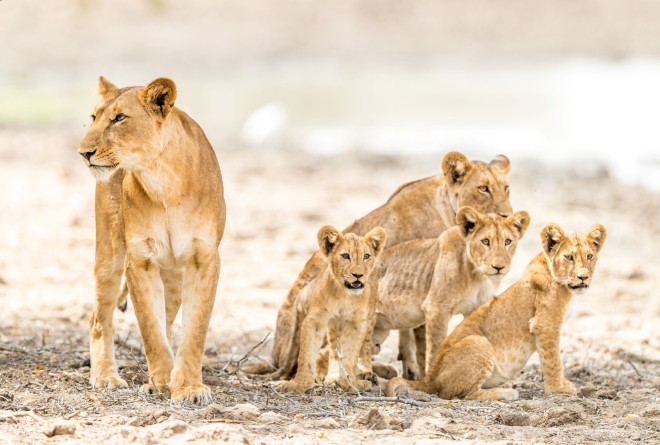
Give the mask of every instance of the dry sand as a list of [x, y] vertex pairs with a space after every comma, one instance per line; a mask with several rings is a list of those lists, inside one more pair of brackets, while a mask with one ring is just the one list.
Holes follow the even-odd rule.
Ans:
[[[116, 314], [116, 345], [128, 389], [110, 393], [94, 390], [87, 384], [88, 319], [93, 303], [93, 259], [94, 253], [93, 182], [75, 153], [81, 131], [2, 128], [0, 138], [0, 442], [155, 443], [222, 441], [245, 443], [439, 443], [457, 440], [473, 443], [651, 443], [660, 441], [660, 308], [657, 246], [660, 242], [660, 196], [644, 190], [620, 185], [590, 161], [557, 171], [514, 159], [511, 183], [513, 207], [531, 212], [532, 226], [520, 244], [512, 272], [503, 287], [514, 281], [539, 248], [538, 229], [551, 219], [571, 230], [585, 231], [593, 222], [603, 222], [610, 231], [590, 293], [575, 298], [574, 314], [564, 327], [562, 338], [566, 374], [580, 390], [580, 396], [544, 396], [537, 360], [533, 360], [513, 381], [522, 399], [509, 403], [448, 402], [433, 398], [423, 406], [378, 402], [357, 402], [332, 388], [320, 388], [315, 395], [282, 398], [265, 385], [228, 374], [224, 365], [241, 357], [274, 326], [276, 312], [295, 276], [315, 247], [315, 232], [323, 223], [343, 227], [380, 204], [403, 182], [437, 173], [442, 155], [424, 158], [390, 158], [358, 152], [349, 156], [320, 158], [297, 152], [218, 150], [225, 181], [228, 213], [227, 231], [221, 247], [223, 266], [218, 297], [209, 333], [204, 375], [213, 390], [215, 404], [202, 409], [173, 405], [166, 400], [141, 396], [136, 389], [146, 380], [140, 339], [132, 310]], [[396, 335], [391, 336], [378, 360], [396, 364]], [[269, 344], [258, 353], [268, 355]], [[379, 396], [378, 388], [368, 395]]]

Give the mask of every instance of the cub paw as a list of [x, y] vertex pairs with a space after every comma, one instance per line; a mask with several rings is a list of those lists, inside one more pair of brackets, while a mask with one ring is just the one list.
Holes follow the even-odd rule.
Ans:
[[112, 390], [120, 388], [128, 388], [128, 385], [126, 381], [118, 376], [116, 373], [96, 378], [94, 377], [90, 377], [90, 384], [95, 388], [104, 389], [108, 389]]
[[201, 384], [194, 384], [196, 385], [183, 386], [171, 389], [171, 399], [178, 402], [194, 404], [200, 406], [208, 405], [212, 400], [212, 394], [210, 389], [208, 386]]
[[[392, 366], [384, 364], [378, 363], [373, 363], [372, 368], [374, 373], [380, 377], [384, 379], [389, 380], [397, 376], [398, 374], [396, 369]], [[376, 383], [378, 382], [373, 382]]]
[[410, 380], [417, 381], [421, 379], [421, 375], [419, 367], [417, 364], [418, 363], [403, 361], [402, 366], [403, 370], [402, 375], [405, 379]]
[[353, 385], [349, 384], [348, 380], [344, 378], [341, 378], [338, 383], [342, 390], [346, 391], [344, 392], [354, 393], [358, 391], [362, 392], [363, 391], [369, 391], [372, 387], [372, 383], [367, 380], [363, 380], [357, 379], [359, 380], [353, 382]]
[[359, 373], [358, 375], [358, 379], [368, 381], [372, 384], [378, 385], [379, 384], [378, 379], [379, 376], [374, 372], [365, 372], [363, 373]]
[[158, 387], [150, 383], [146, 383], [141, 386], [139, 390], [140, 393], [148, 395], [157, 395], [162, 394], [168, 397], [170, 392], [166, 386]]
[[291, 394], [304, 394], [313, 388], [313, 385], [303, 385], [299, 383], [294, 380], [292, 380], [282, 384], [279, 388], [281, 392]]
[[548, 387], [544, 389], [547, 394], [557, 393], [559, 394], [574, 395], [578, 394], [576, 388], [573, 383], [567, 380], [561, 382], [560, 386], [556, 387]]

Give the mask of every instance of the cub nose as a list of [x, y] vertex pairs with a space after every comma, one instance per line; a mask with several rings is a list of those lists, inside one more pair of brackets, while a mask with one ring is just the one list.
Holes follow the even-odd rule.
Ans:
[[80, 152], [81, 157], [82, 156], [89, 161], [94, 154], [95, 154], [97, 150], [95, 149], [94, 149], [91, 151]]
[[498, 273], [505, 268], [503, 267], [505, 266], [500, 267], [493, 265], [492, 266], [493, 268], [497, 270]]
[[353, 276], [357, 279], [361, 278], [364, 275], [362, 274], [352, 273]]
[[584, 281], [589, 278], [589, 275], [586, 273], [581, 273], [577, 275], [577, 279], [578, 278], [583, 281]]

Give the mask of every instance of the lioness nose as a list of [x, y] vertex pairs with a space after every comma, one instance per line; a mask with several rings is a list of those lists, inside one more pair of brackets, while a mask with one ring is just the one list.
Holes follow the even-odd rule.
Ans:
[[357, 279], [361, 278], [364, 275], [362, 274], [352, 273], [353, 276]]
[[95, 154], [97, 150], [95, 149], [91, 150], [93, 151], [80, 152], [81, 156], [82, 156], [89, 161], [94, 154]]

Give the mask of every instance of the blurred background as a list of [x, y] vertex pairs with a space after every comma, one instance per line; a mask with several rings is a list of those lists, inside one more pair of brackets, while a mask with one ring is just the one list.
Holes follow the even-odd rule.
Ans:
[[340, 0], [320, 3], [301, 0], [193, 0], [182, 2], [167, 0], [52, 0], [48, 1], [2, 0], [0, 8], [0, 126], [67, 126], [82, 135], [95, 99], [96, 78], [102, 74], [120, 86], [146, 84], [155, 77], [168, 76], [180, 84], [179, 107], [193, 112], [217, 149], [240, 148], [302, 150], [319, 154], [333, 154], [357, 150], [387, 154], [442, 153], [455, 148], [475, 156], [503, 151], [513, 159], [532, 158], [591, 171], [602, 168], [623, 181], [660, 190], [660, 41], [660, 4], [653, 0], [419, 0]]

